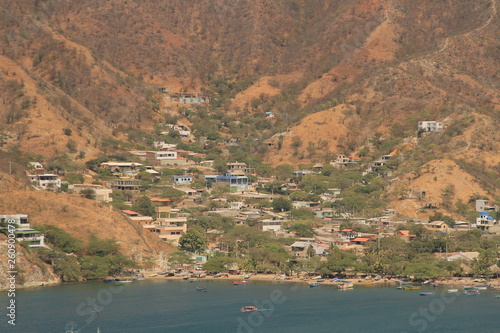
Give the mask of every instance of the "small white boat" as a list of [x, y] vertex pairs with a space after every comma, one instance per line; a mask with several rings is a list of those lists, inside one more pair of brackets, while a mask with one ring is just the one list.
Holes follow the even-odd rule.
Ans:
[[459, 291], [459, 290], [455, 288], [450, 288], [452, 289], [448, 289], [447, 292], [450, 293], [455, 293]]
[[113, 282], [117, 285], [127, 285], [132, 283], [134, 281], [132, 280], [121, 280]]
[[310, 282], [308, 283], [309, 287], [319, 287], [320, 284], [317, 282]]
[[474, 289], [479, 290], [485, 290], [489, 289], [489, 286], [487, 285], [477, 285], [479, 286], [475, 286]]
[[420, 292], [420, 294], [419, 292], [420, 296], [431, 296], [436, 294], [433, 292]]
[[337, 285], [337, 289], [345, 290], [349, 289], [353, 289], [354, 287], [355, 286], [351, 283], [342, 283]]

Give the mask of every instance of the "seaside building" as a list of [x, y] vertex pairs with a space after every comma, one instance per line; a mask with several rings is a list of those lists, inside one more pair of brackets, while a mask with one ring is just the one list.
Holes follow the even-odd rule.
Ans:
[[28, 215], [24, 214], [15, 214], [13, 215], [0, 215], [0, 222], [4, 223], [10, 221], [8, 220], [13, 220], [16, 226], [14, 233], [18, 242], [26, 242], [29, 247], [45, 247], [44, 238], [44, 234], [40, 231], [31, 228], [30, 223], [28, 219]]
[[207, 183], [207, 187], [211, 187], [213, 183], [221, 185], [228, 185], [230, 189], [230, 192], [247, 191], [248, 189], [248, 177], [243, 175], [233, 175], [227, 174], [223, 176], [217, 175], [205, 175], [205, 182]]

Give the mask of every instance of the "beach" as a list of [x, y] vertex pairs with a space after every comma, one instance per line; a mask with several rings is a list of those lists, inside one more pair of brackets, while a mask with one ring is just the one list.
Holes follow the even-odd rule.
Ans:
[[[239, 274], [227, 274], [220, 277], [215, 277], [210, 275], [199, 279], [200, 281], [205, 280], [214, 280], [241, 281], [245, 280], [250, 281], [277, 281], [303, 283], [307, 283], [312, 281], [323, 280], [322, 284], [329, 285], [335, 285], [339, 283], [331, 280], [333, 278], [327, 278], [303, 279], [305, 278], [295, 276], [291, 277], [285, 277], [281, 275], [267, 274], [252, 274], [249, 279], [244, 279], [245, 275]], [[443, 278], [434, 280], [433, 283], [445, 286], [462, 286], [467, 285], [476, 286], [483, 285], [500, 286], [500, 278], [489, 279], [485, 282], [473, 282], [477, 278], [469, 277], [453, 277], [449, 278]], [[396, 285], [397, 278], [382, 278], [376, 281], [372, 279], [360, 278], [339, 278], [339, 280], [348, 281], [354, 285], [378, 285], [391, 284]], [[143, 273], [146, 278], [176, 280], [182, 280], [183, 276], [171, 276], [159, 275], [151, 277], [152, 272], [145, 272]]]

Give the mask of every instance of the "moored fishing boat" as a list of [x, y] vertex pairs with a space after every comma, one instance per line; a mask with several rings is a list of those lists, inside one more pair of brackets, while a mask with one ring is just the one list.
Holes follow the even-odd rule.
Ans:
[[464, 285], [463, 288], [465, 290], [470, 290], [474, 288], [474, 286], [470, 285]]
[[309, 287], [319, 287], [320, 284], [317, 282], [310, 282], [308, 283]]
[[435, 295], [435, 293], [433, 292], [420, 292], [420, 294], [419, 292], [420, 296], [428, 296]]
[[450, 288], [452, 289], [448, 289], [447, 292], [450, 293], [454, 293], [458, 292], [458, 289], [454, 288]]
[[479, 286], [474, 286], [474, 289], [479, 290], [485, 290], [489, 289], [489, 285], [477, 285]]
[[114, 281], [114, 284], [119, 285], [128, 285], [132, 283], [134, 281], [132, 280], [117, 280], [119, 281]]
[[202, 287], [196, 287], [197, 292], [198, 291], [207, 292], [207, 290], [208, 290], [206, 286]]
[[232, 281], [232, 284], [235, 285], [244, 285], [248, 282], [244, 280], [242, 281]]
[[255, 306], [245, 306], [240, 309], [241, 312], [252, 312], [260, 310]]
[[337, 289], [345, 290], [349, 289], [353, 289], [354, 285], [351, 283], [342, 283], [337, 285]]
[[403, 285], [402, 290], [420, 290], [421, 288], [422, 287], [418, 286], [406, 285], [408, 286], [404, 286]]
[[480, 292], [476, 290], [469, 290], [462, 293], [465, 295], [480, 295]]

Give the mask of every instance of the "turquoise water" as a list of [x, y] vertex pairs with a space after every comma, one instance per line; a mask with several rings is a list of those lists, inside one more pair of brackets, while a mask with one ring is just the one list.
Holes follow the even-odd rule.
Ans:
[[[498, 315], [500, 308], [500, 298], [494, 298], [495, 291], [482, 291], [480, 296], [441, 294], [444, 289], [436, 289], [435, 296], [419, 296], [419, 291], [401, 291], [390, 285], [383, 287], [356, 286], [354, 290], [340, 291], [333, 286], [323, 285], [317, 288], [310, 288], [305, 284], [251, 281], [245, 286], [232, 286], [230, 281], [210, 280], [194, 283], [183, 281], [148, 280], [135, 282], [131, 285], [118, 288], [102, 282], [70, 284], [19, 291], [16, 296], [16, 326], [7, 325], [7, 293], [0, 294], [0, 302], [3, 310], [0, 332], [43, 333], [49, 332], [53, 333], [66, 332], [71, 326], [82, 333], [96, 332], [96, 320], [83, 328], [85, 321], [92, 318], [87, 304], [100, 307], [100, 327], [102, 333], [183, 332], [245, 332], [422, 332], [473, 332], [477, 333], [500, 332]], [[244, 305], [256, 305], [264, 311], [243, 313], [238, 310]], [[195, 291], [196, 286], [208, 286], [208, 292]]]

